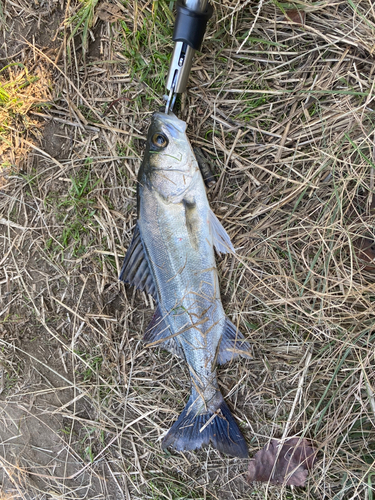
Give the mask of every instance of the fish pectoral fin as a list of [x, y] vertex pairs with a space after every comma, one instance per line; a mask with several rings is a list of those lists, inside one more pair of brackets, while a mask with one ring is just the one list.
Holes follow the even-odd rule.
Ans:
[[219, 345], [219, 349], [217, 359], [217, 364], [223, 364], [231, 360], [236, 358], [241, 355], [242, 356], [249, 359], [252, 359], [252, 356], [250, 352], [250, 344], [244, 340], [244, 338], [242, 334], [231, 321], [227, 318], [225, 318], [225, 325], [220, 344]]
[[209, 222], [211, 229], [213, 239], [213, 243], [217, 252], [220, 253], [235, 253], [235, 250], [229, 236], [224, 228], [211, 209], [209, 212]]
[[184, 352], [179, 343], [173, 335], [167, 322], [162, 314], [159, 306], [158, 305], [152, 319], [145, 332], [143, 340], [148, 344], [147, 347], [160, 347], [167, 350], [185, 360]]
[[216, 405], [208, 405], [207, 410], [203, 401], [193, 388], [192, 393], [186, 406], [163, 440], [162, 445], [163, 449], [170, 447], [178, 451], [194, 450], [203, 446], [211, 445], [220, 451], [230, 456], [244, 458], [248, 458], [248, 450], [246, 442], [236, 422], [222, 396], [219, 390], [215, 397]]
[[136, 288], [149, 294], [156, 298], [156, 289], [153, 277], [150, 270], [150, 267], [146, 258], [138, 225], [137, 222], [134, 232], [132, 241], [125, 256], [119, 279], [136, 287]]

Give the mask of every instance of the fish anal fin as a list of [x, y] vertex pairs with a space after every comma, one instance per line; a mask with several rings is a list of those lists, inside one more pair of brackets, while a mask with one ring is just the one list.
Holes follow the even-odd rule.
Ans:
[[177, 451], [181, 451], [194, 450], [210, 444], [215, 448], [224, 453], [230, 456], [244, 458], [248, 458], [248, 450], [246, 442], [235, 420], [223, 398], [219, 390], [215, 397], [215, 405], [210, 404], [206, 410], [202, 400], [193, 388], [193, 390], [187, 404], [177, 420], [164, 438], [162, 444], [163, 449], [170, 447]]
[[137, 224], [135, 228], [132, 240], [124, 259], [122, 268], [120, 274], [119, 279], [134, 286], [140, 290], [145, 291], [156, 299], [156, 289], [153, 277], [143, 247], [141, 235]]
[[150, 323], [147, 328], [143, 338], [144, 342], [150, 347], [161, 347], [182, 358], [183, 359], [185, 358], [183, 349], [177, 341], [176, 337], [172, 337], [172, 333], [168, 324], [165, 318], [162, 314], [159, 305], [157, 307]]
[[240, 356], [251, 359], [250, 347], [249, 343], [245, 341], [243, 335], [229, 319], [225, 317], [225, 324], [219, 348], [217, 359], [217, 364], [223, 364]]
[[218, 253], [235, 253], [235, 250], [229, 236], [224, 228], [211, 209], [209, 212], [209, 222], [211, 230], [213, 241], [215, 248]]

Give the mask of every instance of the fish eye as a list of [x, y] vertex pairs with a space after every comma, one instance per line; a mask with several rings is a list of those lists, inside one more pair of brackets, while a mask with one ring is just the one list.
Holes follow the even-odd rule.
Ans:
[[159, 148], [165, 148], [168, 144], [168, 139], [164, 134], [160, 133], [155, 133], [152, 137], [152, 143]]

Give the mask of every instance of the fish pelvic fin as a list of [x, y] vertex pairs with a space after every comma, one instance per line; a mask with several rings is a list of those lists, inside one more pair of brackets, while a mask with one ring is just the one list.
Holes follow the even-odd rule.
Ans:
[[181, 451], [194, 450], [210, 444], [221, 452], [233, 457], [248, 458], [248, 450], [246, 442], [220, 391], [217, 392], [214, 398], [215, 404], [211, 403], [207, 409], [205, 408], [202, 400], [194, 388], [187, 404], [177, 420], [164, 438], [162, 444], [163, 449], [170, 447], [177, 451]]

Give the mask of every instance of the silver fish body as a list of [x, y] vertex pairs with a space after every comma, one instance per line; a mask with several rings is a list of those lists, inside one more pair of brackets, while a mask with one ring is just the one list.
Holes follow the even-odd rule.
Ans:
[[120, 279], [152, 294], [157, 302], [156, 312], [145, 334], [145, 341], [150, 345], [165, 347], [186, 360], [191, 375], [191, 395], [185, 408], [164, 439], [163, 446], [181, 450], [195, 449], [210, 443], [218, 449], [230, 455], [244, 457], [248, 455], [246, 443], [220, 392], [216, 376], [216, 366], [241, 354], [248, 356], [249, 347], [235, 327], [226, 317], [221, 301], [214, 249], [222, 253], [234, 251], [228, 235], [209, 207], [203, 180], [195, 156], [185, 133], [186, 124], [172, 114], [154, 113], [149, 131], [145, 155], [138, 176], [138, 219], [132, 243], [125, 258]]

